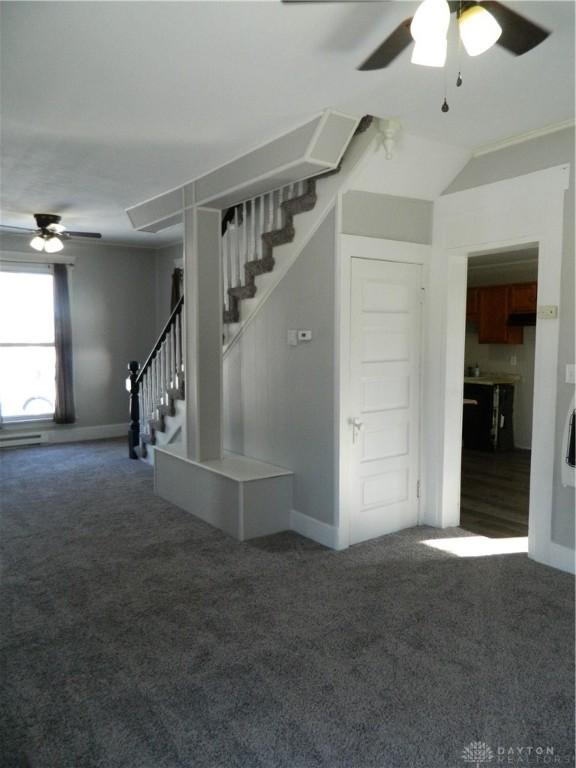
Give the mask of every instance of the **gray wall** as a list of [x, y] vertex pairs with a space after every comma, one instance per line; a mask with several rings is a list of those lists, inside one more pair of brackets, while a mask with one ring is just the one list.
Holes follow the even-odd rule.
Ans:
[[[74, 364], [74, 386], [77, 417], [76, 426], [90, 426], [128, 423], [128, 399], [125, 387], [127, 364], [131, 359], [144, 360], [153, 342], [155, 329], [155, 313], [151, 309], [155, 304], [154, 276], [155, 272], [155, 251], [145, 249], [88, 244], [76, 245], [70, 242], [66, 247], [66, 254], [76, 256], [75, 266], [69, 272], [70, 282]], [[2, 250], [29, 252], [27, 238], [2, 236]]]
[[359, 235], [424, 244], [431, 244], [432, 230], [433, 202], [425, 200], [359, 191], [350, 191], [343, 196], [342, 217], [342, 230], [343, 234]]
[[[335, 343], [334, 315], [335, 305], [334, 284], [335, 216], [332, 210], [301, 255], [246, 329], [224, 361], [224, 448], [293, 470], [295, 474], [294, 509], [331, 525], [335, 520], [335, 400], [334, 389]], [[287, 345], [288, 329], [311, 329], [313, 341], [293, 347]]]
[[156, 250], [155, 254], [155, 329], [156, 335], [160, 334], [170, 314], [171, 281], [176, 259], [182, 260], [183, 256], [183, 243], [178, 243], [173, 245], [167, 246]]
[[558, 543], [574, 547], [575, 523], [575, 489], [562, 487], [560, 479], [561, 466], [564, 459], [562, 441], [565, 417], [575, 388], [565, 383], [565, 366], [575, 360], [575, 248], [574, 225], [575, 196], [574, 189], [574, 129], [567, 129], [475, 158], [464, 168], [447, 189], [446, 194], [532, 172], [564, 163], [571, 162], [570, 186], [565, 198], [562, 271], [562, 288], [560, 310], [559, 368], [558, 372], [556, 440], [554, 490], [554, 504], [552, 520], [552, 540]]

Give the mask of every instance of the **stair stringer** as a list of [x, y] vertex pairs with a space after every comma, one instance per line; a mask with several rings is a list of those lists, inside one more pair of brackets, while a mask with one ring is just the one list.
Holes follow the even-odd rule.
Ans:
[[336, 203], [338, 196], [349, 188], [353, 179], [367, 157], [374, 151], [380, 142], [380, 136], [376, 120], [367, 129], [354, 137], [344, 157], [339, 171], [318, 178], [316, 185], [317, 202], [312, 210], [299, 213], [295, 221], [295, 233], [292, 242], [276, 246], [273, 251], [274, 270], [256, 276], [257, 292], [253, 298], [246, 298], [239, 302], [240, 312], [240, 322], [224, 325], [224, 342], [223, 353], [225, 357], [257, 314], [291, 267], [302, 253], [329, 212]]
[[152, 466], [154, 465], [154, 457], [155, 447], [161, 447], [182, 442], [183, 425], [185, 421], [186, 415], [185, 399], [175, 399], [173, 402], [173, 415], [167, 414], [163, 416], [163, 420], [164, 430], [154, 430], [154, 443], [150, 442], [146, 442], [146, 451], [140, 455], [141, 460]]

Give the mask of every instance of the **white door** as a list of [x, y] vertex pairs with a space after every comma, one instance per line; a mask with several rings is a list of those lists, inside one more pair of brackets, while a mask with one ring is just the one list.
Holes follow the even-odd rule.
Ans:
[[420, 265], [352, 258], [351, 335], [351, 438], [353, 442], [351, 454], [351, 496], [350, 543], [356, 543], [418, 524], [419, 439], [420, 403], [420, 338], [422, 278]]

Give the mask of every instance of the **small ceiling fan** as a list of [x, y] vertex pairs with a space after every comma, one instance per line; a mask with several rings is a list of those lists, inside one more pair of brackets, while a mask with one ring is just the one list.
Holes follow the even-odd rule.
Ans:
[[37, 227], [35, 228], [29, 228], [7, 225], [0, 225], [0, 229], [4, 230], [25, 232], [35, 235], [30, 242], [30, 246], [37, 251], [49, 253], [55, 253], [61, 251], [64, 246], [64, 241], [73, 238], [86, 238], [99, 239], [103, 236], [99, 233], [89, 232], [67, 231], [65, 227], [61, 224], [61, 216], [54, 214], [38, 213], [34, 215]]

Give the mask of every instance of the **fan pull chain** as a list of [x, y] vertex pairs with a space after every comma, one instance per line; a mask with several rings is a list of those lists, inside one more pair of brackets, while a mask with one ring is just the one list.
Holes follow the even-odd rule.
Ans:
[[458, 71], [458, 75], [456, 81], [456, 86], [461, 88], [463, 81], [461, 74], [461, 64], [462, 58], [461, 54], [462, 44], [458, 26], [458, 21], [462, 12], [462, 4], [461, 0], [460, 0], [459, 9], [456, 16], [457, 40], [457, 51]]
[[444, 113], [447, 113], [449, 110], [449, 106], [447, 100], [447, 69], [445, 66], [443, 70], [444, 76], [444, 99], [440, 110]]

